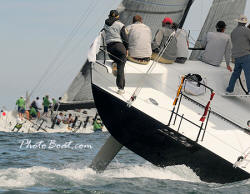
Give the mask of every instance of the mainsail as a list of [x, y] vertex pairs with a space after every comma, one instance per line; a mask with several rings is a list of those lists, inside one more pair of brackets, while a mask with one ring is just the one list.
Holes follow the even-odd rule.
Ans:
[[[153, 35], [160, 26], [161, 28], [161, 22], [163, 18], [167, 16], [172, 18], [174, 22], [178, 23], [181, 27], [183, 25], [187, 14], [194, 0], [140, 0], [123, 0], [117, 10], [119, 11], [120, 15], [120, 20], [126, 25], [132, 24], [132, 19], [134, 15], [138, 14], [143, 17], [143, 22], [149, 26]], [[63, 96], [64, 108], [67, 104], [67, 109], [72, 109], [77, 107], [81, 108], [86, 107], [92, 107], [94, 104], [91, 88], [91, 77], [90, 73], [91, 63], [87, 61], [83, 66], [81, 70], [75, 78], [67, 91]]]
[[149, 0], [124, 0], [120, 5], [117, 10], [119, 11], [120, 15], [120, 20], [126, 25], [128, 25], [132, 23], [132, 19], [134, 15], [138, 14], [142, 16], [143, 20], [143, 22], [151, 28], [153, 35], [157, 30], [157, 29], [161, 27], [161, 22], [165, 16], [172, 18], [174, 22], [180, 24], [180, 26], [182, 26], [185, 20], [185, 18], [194, 0], [154, 0], [155, 1]]
[[[234, 20], [244, 13], [245, 8], [246, 4], [246, 0], [214, 0], [202, 29], [198, 38], [195, 45], [195, 48], [199, 48], [201, 47], [201, 43], [202, 37], [203, 39], [207, 32], [211, 32], [216, 31], [216, 30], [215, 26], [218, 21], [223, 20], [226, 24], [227, 25], [225, 33], [230, 34], [237, 24]], [[201, 51], [199, 50], [194, 50], [191, 55], [189, 59], [193, 60], [197, 59], [199, 56]]]

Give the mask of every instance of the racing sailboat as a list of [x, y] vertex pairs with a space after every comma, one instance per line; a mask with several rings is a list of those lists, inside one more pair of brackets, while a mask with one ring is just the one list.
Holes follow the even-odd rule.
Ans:
[[[116, 94], [117, 89], [111, 66], [112, 62], [104, 57], [92, 63], [92, 79], [91, 86], [96, 107], [103, 122], [114, 139], [108, 146], [109, 150], [101, 149], [112, 159], [122, 146], [126, 147], [153, 164], [162, 167], [184, 164], [189, 167], [199, 176], [202, 181], [224, 183], [237, 181], [246, 179], [250, 177], [250, 132], [248, 123], [250, 119], [250, 97], [226, 97], [222, 95], [228, 83], [230, 75], [224, 63], [219, 67], [210, 66], [199, 61], [190, 60], [183, 64], [165, 65], [152, 60], [148, 65], [142, 65], [127, 61], [125, 68], [126, 86], [124, 95]], [[124, 0], [119, 7], [121, 21], [127, 25], [135, 14], [140, 14], [144, 19], [144, 23], [150, 26], [154, 33], [159, 26], [156, 25], [167, 15], [182, 26], [193, 0], [166, 1], [160, 0]], [[212, 32], [217, 20], [223, 20], [232, 28], [237, 24], [232, 21], [245, 11], [246, 0], [214, 0], [201, 34], [211, 30]], [[191, 79], [194, 87], [202, 88], [202, 95], [192, 95], [186, 88], [191, 75], [198, 74], [204, 82]], [[239, 85], [236, 92], [244, 92]], [[103, 152], [98, 156], [106, 156]]]

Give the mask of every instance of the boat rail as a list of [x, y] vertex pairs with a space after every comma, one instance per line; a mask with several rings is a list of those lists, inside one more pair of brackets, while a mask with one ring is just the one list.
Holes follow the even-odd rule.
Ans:
[[[191, 75], [187, 75], [183, 77], [177, 93], [177, 95], [175, 99], [173, 104], [174, 106], [171, 112], [172, 112], [168, 123], [168, 126], [170, 126], [172, 121], [174, 126], [176, 123], [177, 117], [181, 118], [180, 119], [179, 126], [178, 124], [177, 132], [179, 132], [183, 119], [184, 120], [199, 128], [199, 130], [195, 141], [198, 142], [199, 139], [202, 131], [203, 131], [201, 141], [203, 141], [205, 136], [206, 131], [208, 122], [210, 117], [210, 113], [225, 121], [233, 125], [243, 131], [249, 135], [250, 135], [250, 130], [241, 126], [235, 122], [217, 112], [212, 110], [210, 106], [210, 102], [212, 101], [214, 94], [215, 94], [213, 89], [208, 86], [207, 85], [200, 82], [189, 77]], [[207, 105], [206, 106], [202, 104], [196, 100], [184, 94], [182, 90], [182, 86], [184, 82], [185, 78], [186, 80], [187, 78], [192, 79], [192, 81], [197, 82], [198, 85], [202, 85], [203, 86], [211, 92], [211, 96], [209, 101]], [[182, 114], [179, 113], [180, 107], [183, 97], [189, 101], [195, 104], [200, 107], [205, 109], [205, 111], [201, 119], [200, 118], [201, 123], [199, 124], [198, 124], [187, 118]], [[176, 108], [177, 105], [177, 110]]]

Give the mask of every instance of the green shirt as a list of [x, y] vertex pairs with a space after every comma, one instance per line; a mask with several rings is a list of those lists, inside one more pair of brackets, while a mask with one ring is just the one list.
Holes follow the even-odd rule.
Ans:
[[102, 128], [102, 124], [101, 123], [97, 123], [97, 121], [95, 121], [93, 127], [95, 128], [93, 130], [95, 131], [103, 129]]
[[45, 107], [50, 107], [48, 106], [52, 103], [50, 103], [48, 98], [45, 97], [43, 101], [44, 108]]
[[37, 113], [37, 112], [33, 106], [30, 110], [30, 115], [35, 115], [36, 117]]
[[18, 107], [25, 108], [25, 102], [23, 98], [19, 98], [16, 102], [16, 104]]
[[54, 106], [57, 102], [55, 99], [52, 99], [53, 103]]

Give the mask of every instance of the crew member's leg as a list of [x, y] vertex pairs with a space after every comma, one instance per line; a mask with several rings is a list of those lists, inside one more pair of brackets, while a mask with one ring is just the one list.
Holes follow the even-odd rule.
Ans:
[[236, 58], [235, 61], [235, 65], [234, 70], [231, 76], [228, 87], [227, 87], [226, 91], [231, 93], [232, 92], [234, 91], [235, 84], [237, 80], [240, 76], [242, 69], [242, 62], [241, 58], [243, 57], [238, 57], [240, 58]]
[[248, 92], [249, 94], [250, 92], [250, 55], [247, 55], [244, 59], [244, 61], [242, 65], [243, 70], [245, 75], [246, 81]]
[[116, 44], [108, 45], [108, 49], [107, 49], [109, 53], [111, 59], [115, 61], [117, 65], [117, 75], [116, 82], [118, 89], [124, 89], [125, 85], [124, 66], [125, 68], [126, 58], [126, 50], [123, 44], [121, 43], [114, 43]]

